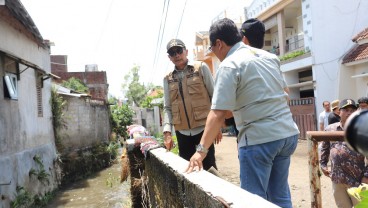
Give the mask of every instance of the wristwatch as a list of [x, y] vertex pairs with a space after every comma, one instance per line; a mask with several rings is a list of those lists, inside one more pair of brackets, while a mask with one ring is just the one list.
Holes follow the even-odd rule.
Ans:
[[203, 146], [202, 144], [198, 144], [196, 147], [196, 151], [198, 152], [207, 154], [208, 153], [208, 149]]

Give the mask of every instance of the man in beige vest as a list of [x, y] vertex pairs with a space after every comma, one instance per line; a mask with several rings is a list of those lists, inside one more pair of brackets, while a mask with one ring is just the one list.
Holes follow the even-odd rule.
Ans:
[[[204, 169], [207, 170], [213, 167], [217, 169], [215, 159], [215, 151], [213, 143], [208, 149], [200, 145], [199, 142], [202, 136], [207, 117], [210, 110], [214, 84], [212, 75], [207, 65], [202, 62], [189, 63], [187, 56], [188, 52], [183, 42], [178, 39], [172, 39], [167, 45], [167, 51], [169, 59], [175, 65], [174, 70], [165, 76], [163, 84], [164, 88], [164, 132], [165, 146], [169, 151], [173, 146], [172, 137], [172, 127], [174, 127], [177, 138], [179, 150], [179, 156], [189, 161], [190, 157], [197, 151], [203, 151], [207, 152], [207, 156], [203, 163]], [[219, 130], [218, 138], [223, 137]]]

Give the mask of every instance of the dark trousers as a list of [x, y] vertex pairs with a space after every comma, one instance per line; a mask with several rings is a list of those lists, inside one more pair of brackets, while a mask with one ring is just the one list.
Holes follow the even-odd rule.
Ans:
[[[200, 133], [196, 135], [188, 136], [182, 134], [178, 131], [176, 131], [177, 141], [178, 141], [179, 155], [181, 157], [188, 161], [190, 160], [190, 159], [196, 151], [196, 145], [198, 145], [200, 141], [203, 134], [203, 131]], [[203, 161], [203, 168], [206, 170], [211, 169], [209, 168], [213, 167], [217, 169], [215, 157], [215, 151], [214, 144], [212, 144], [209, 149], [207, 155]]]
[[230, 117], [232, 118], [225, 119], [225, 125], [228, 126], [229, 126], [233, 125], [235, 132], [235, 136], [238, 136], [239, 132], [237, 128], [236, 129], [236, 124], [234, 118], [235, 117]]

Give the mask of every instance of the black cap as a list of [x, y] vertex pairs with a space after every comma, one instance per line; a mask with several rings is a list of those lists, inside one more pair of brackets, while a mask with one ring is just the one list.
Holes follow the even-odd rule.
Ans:
[[341, 101], [340, 100], [339, 108], [342, 109], [349, 107], [351, 107], [355, 109], [357, 109], [357, 107], [355, 101], [351, 99], [345, 99]]
[[173, 39], [169, 41], [167, 45], [167, 50], [168, 52], [170, 48], [175, 47], [180, 47], [185, 48], [185, 46], [184, 42], [179, 39]]
[[244, 35], [244, 36], [249, 37], [247, 36], [252, 36], [257, 35], [258, 37], [260, 33], [261, 34], [264, 35], [265, 31], [265, 27], [263, 23], [264, 22], [262, 22], [255, 18], [253, 18], [246, 20], [242, 25], [241, 30]]

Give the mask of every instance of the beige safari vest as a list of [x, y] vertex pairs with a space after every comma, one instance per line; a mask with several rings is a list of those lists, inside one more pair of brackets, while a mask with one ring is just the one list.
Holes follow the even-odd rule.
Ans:
[[209, 95], [207, 90], [204, 84], [203, 77], [201, 70], [201, 66], [202, 62], [194, 62], [194, 67], [188, 65], [188, 70], [184, 74], [184, 75], [181, 81], [178, 75], [175, 71], [170, 73], [166, 77], [168, 81], [170, 99], [171, 103], [172, 113], [172, 122], [176, 130], [190, 129], [205, 125], [206, 119], [210, 110], [211, 104]]

